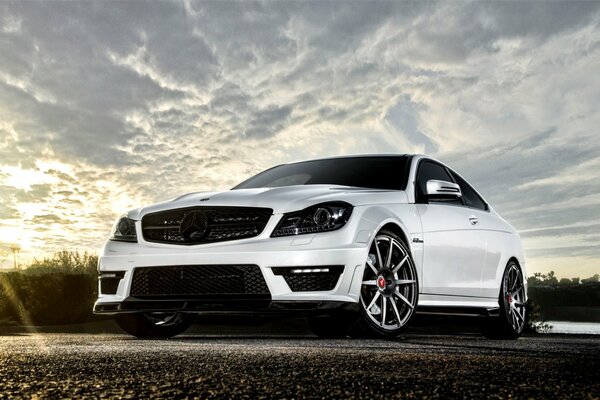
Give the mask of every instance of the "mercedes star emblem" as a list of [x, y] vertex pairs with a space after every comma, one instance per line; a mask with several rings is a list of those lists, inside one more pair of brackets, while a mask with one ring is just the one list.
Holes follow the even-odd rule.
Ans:
[[180, 232], [184, 239], [188, 241], [195, 241], [199, 240], [203, 237], [206, 232], [208, 225], [208, 221], [206, 216], [204, 212], [198, 211], [191, 211], [185, 215], [180, 224]]

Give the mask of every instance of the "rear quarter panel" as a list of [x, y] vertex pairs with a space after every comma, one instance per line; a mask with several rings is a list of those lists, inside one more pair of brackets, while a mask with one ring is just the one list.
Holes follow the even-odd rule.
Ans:
[[520, 237], [514, 228], [507, 222], [498, 215], [495, 211], [491, 210], [490, 215], [490, 223], [489, 228], [486, 233], [487, 251], [485, 265], [482, 274], [482, 296], [487, 297], [498, 298], [502, 279], [506, 266], [511, 258], [516, 259], [520, 266], [526, 283], [526, 268], [524, 254]]

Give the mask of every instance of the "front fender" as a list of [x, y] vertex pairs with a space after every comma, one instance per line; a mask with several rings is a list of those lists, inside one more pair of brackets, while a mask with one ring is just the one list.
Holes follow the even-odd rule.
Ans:
[[419, 286], [423, 285], [421, 278], [422, 274], [423, 248], [422, 240], [423, 238], [421, 220], [417, 210], [414, 204], [393, 204], [389, 205], [380, 205], [366, 206], [362, 213], [360, 226], [357, 232], [357, 240], [368, 244], [369, 249], [377, 233], [385, 227], [392, 227], [398, 230], [404, 238], [413, 258], [419, 279]]

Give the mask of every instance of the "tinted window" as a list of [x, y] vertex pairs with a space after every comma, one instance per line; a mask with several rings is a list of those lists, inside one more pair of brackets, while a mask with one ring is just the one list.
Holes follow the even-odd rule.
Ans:
[[455, 173], [452, 170], [452, 175], [457, 183], [458, 183], [461, 189], [464, 204], [468, 207], [476, 208], [483, 210], [487, 210], [487, 205], [483, 200], [467, 182]]
[[[418, 202], [426, 202], [426, 189], [427, 181], [432, 180], [440, 180], [449, 182], [453, 182], [450, 176], [447, 172], [445, 168], [439, 164], [429, 161], [422, 161], [419, 165], [416, 192]], [[442, 201], [448, 202], [448, 200], [444, 200]], [[453, 203], [457, 200], [452, 200]]]
[[265, 171], [247, 180], [234, 188], [235, 189], [270, 187], [277, 187], [293, 185], [332, 184], [370, 188], [396, 190], [405, 190], [411, 158], [407, 156], [382, 156], [380, 157], [352, 157], [310, 161], [278, 166]]

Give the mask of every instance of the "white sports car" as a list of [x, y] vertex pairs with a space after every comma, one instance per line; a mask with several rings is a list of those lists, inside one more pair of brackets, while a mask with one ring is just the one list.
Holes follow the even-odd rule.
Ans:
[[294, 313], [308, 316], [309, 325], [316, 335], [327, 337], [372, 334], [395, 337], [408, 326], [416, 312], [482, 316], [484, 335], [497, 338], [518, 338], [526, 322], [526, 293], [525, 262], [519, 236], [461, 176], [440, 162], [421, 155], [370, 155], [322, 159], [275, 166], [224, 192], [193, 193], [147, 207], [132, 210], [118, 220], [99, 260], [99, 296], [93, 312], [113, 315], [124, 331], [139, 337], [171, 337], [190, 327], [196, 313]]

